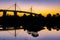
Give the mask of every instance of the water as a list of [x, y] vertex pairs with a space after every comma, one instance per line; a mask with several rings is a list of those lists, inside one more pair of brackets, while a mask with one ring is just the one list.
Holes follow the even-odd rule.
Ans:
[[0, 40], [60, 40], [60, 31], [56, 31], [56, 30], [49, 31], [46, 29], [44, 30], [43, 30], [39, 32], [37, 33], [39, 33], [39, 37], [33, 37], [26, 32], [28, 31], [21, 30], [17, 30], [17, 36], [15, 37], [14, 35], [14, 33], [15, 35], [14, 30], [10, 31], [0, 31]]

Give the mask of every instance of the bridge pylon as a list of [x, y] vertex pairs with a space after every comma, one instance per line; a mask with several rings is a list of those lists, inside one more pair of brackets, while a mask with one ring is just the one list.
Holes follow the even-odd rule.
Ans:
[[31, 13], [32, 13], [32, 9], [33, 10], [31, 5], [30, 11], [31, 9]]
[[17, 16], [16, 7], [16, 3], [14, 4], [15, 6], [14, 16]]

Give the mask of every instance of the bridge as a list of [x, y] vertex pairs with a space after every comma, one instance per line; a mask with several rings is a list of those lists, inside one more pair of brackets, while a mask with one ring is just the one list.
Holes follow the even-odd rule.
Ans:
[[[3, 9], [0, 9], [0, 12], [3, 12], [4, 15], [6, 15], [6, 12], [14, 12], [14, 14], [17, 14], [17, 12], [19, 12], [20, 13], [34, 14], [34, 15], [37, 15], [37, 13], [27, 12], [27, 11], [18, 11], [17, 10], [15, 11], [15, 10], [3, 10]], [[16, 13], [15, 13], [16, 12]]]
[[29, 14], [36, 15], [38, 14], [31, 11], [33, 10], [31, 6], [30, 11], [31, 12], [23, 11], [16, 10], [17, 4], [15, 2], [14, 7], [15, 5], [15, 10], [5, 10], [7, 9], [3, 10], [5, 9], [0, 9], [0, 12], [3, 12], [3, 16], [4, 14], [6, 17], [6, 13], [9, 12], [14, 12], [14, 15], [17, 15], [17, 12], [22, 13]]

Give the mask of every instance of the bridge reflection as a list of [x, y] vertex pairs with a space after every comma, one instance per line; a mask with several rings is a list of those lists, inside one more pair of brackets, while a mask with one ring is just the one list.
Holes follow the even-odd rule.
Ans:
[[[44, 15], [38, 14], [37, 14], [29, 12], [21, 11], [7, 10], [0, 10], [0, 12], [3, 11], [3, 15], [4, 16], [0, 17], [0, 27], [3, 29], [0, 29], [0, 30], [4, 31], [5, 30], [13, 30], [24, 29], [24, 31], [27, 30], [27, 33], [32, 35], [34, 37], [38, 37], [39, 36], [38, 32], [45, 29], [44, 27], [46, 26], [46, 27], [50, 32], [52, 28], [53, 29], [54, 29], [58, 31], [60, 30], [60, 16], [58, 12], [56, 15], [51, 16], [51, 14], [48, 14], [47, 17], [42, 16]], [[22, 17], [17, 16], [17, 12], [27, 13], [31, 15], [28, 16], [27, 17], [25, 13]], [[13, 11], [14, 12], [14, 16], [6, 16], [6, 12], [8, 11]], [[34, 15], [34, 16], [33, 17], [33, 15]]]

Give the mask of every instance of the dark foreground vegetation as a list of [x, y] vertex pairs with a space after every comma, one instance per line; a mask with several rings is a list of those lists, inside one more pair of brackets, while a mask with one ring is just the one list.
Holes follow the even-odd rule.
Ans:
[[58, 31], [60, 30], [60, 16], [58, 12], [56, 15], [51, 16], [51, 14], [47, 14], [47, 17], [42, 16], [44, 15], [38, 14], [34, 14], [36, 15], [30, 14], [28, 17], [25, 13], [22, 17], [16, 16], [18, 15], [12, 16], [4, 16], [0, 17], [0, 27], [4, 28], [2, 29], [4, 30], [8, 29], [12, 27], [14, 29], [20, 29], [21, 27], [25, 30], [27, 30], [28, 34], [30, 34], [35, 37], [39, 36], [38, 33], [38, 31], [40, 31], [46, 28], [43, 27], [46, 27], [50, 32], [52, 28], [53, 29], [54, 29]]

